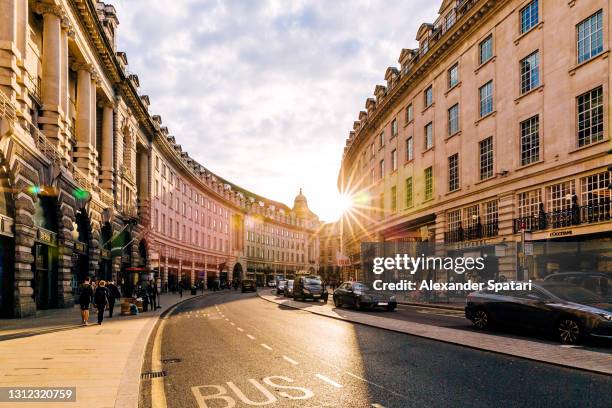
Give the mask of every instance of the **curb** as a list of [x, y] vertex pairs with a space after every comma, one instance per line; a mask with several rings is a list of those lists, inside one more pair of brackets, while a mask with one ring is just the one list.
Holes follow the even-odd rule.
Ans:
[[130, 357], [124, 367], [114, 405], [115, 408], [138, 408], [141, 382], [140, 376], [145, 359], [145, 355], [149, 339], [154, 330], [162, 319], [180, 305], [186, 302], [206, 296], [208, 294], [201, 294], [183, 299], [170, 306], [145, 325], [141, 332], [143, 335], [139, 337], [130, 350]]
[[448, 304], [434, 304], [415, 302], [397, 302], [399, 306], [400, 305], [415, 306], [421, 307], [432, 308], [457, 311], [457, 310], [462, 311], [464, 310], [464, 307], [460, 306], [455, 306]]
[[534, 357], [517, 355], [499, 350], [493, 350], [476, 346], [463, 344], [458, 342], [430, 337], [422, 334], [408, 332], [402, 330], [384, 327], [369, 323], [352, 320], [348, 318], [344, 318], [340, 316], [331, 316], [320, 312], [309, 310], [292, 305], [280, 303], [274, 300], [263, 297], [258, 291], [257, 293], [258, 297], [263, 300], [282, 306], [304, 311], [313, 314], [337, 320], [380, 329], [388, 331], [426, 339], [430, 340], [481, 351], [523, 359], [556, 366], [566, 368], [608, 376], [612, 376], [612, 373], [595, 369], [590, 369], [586, 367], [579, 367], [563, 363], [547, 361]]

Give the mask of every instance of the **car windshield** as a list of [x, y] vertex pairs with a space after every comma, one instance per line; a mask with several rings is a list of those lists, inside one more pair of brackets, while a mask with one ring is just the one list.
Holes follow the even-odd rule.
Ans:
[[587, 304], [592, 304], [602, 302], [602, 299], [594, 293], [580, 287], [572, 285], [547, 285], [543, 287], [556, 296], [564, 300], [576, 303]]
[[310, 278], [310, 277], [304, 279], [304, 283], [308, 285], [321, 285], [321, 280], [318, 278], [313, 278], [315, 277]]
[[370, 286], [364, 283], [354, 283], [353, 285], [353, 289], [359, 291], [367, 291], [371, 289]]
[[293, 287], [293, 283], [294, 283], [292, 280], [287, 282], [287, 286], [291, 288]]

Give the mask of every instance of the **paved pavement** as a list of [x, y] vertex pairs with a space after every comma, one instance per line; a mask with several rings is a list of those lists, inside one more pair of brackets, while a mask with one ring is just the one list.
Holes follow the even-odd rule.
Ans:
[[146, 353], [145, 369], [162, 370], [165, 376], [143, 381], [141, 391], [142, 407], [244, 407], [249, 406], [292, 407], [485, 407], [608, 407], [612, 384], [608, 376], [546, 364], [505, 355], [478, 350], [322, 316], [260, 299], [254, 294], [224, 292], [180, 305], [164, 319], [159, 331], [151, 336]]
[[[257, 293], [265, 300], [281, 305], [336, 319], [349, 321], [385, 329], [469, 347], [548, 363], [573, 368], [591, 371], [603, 374], [612, 375], [612, 350], [608, 342], [607, 348], [565, 346], [555, 342], [482, 332], [471, 329], [466, 330], [467, 320], [457, 315], [458, 311], [449, 311], [449, 316], [442, 321], [450, 319], [448, 324], [434, 323], [423, 323], [416, 321], [411, 312], [390, 313], [388, 317], [383, 312], [359, 312], [351, 310], [335, 308], [331, 302], [325, 304], [310, 302], [298, 302], [285, 298], [276, 296], [269, 291], [264, 290]], [[441, 315], [440, 311], [433, 310], [430, 314]]]
[[[26, 407], [33, 406], [56, 407], [137, 407], [143, 353], [149, 335], [160, 314], [179, 301], [192, 297], [165, 294], [160, 297], [162, 308], [135, 316], [116, 316], [111, 319], [106, 318], [101, 326], [96, 324], [97, 315], [91, 313], [89, 327], [80, 326], [79, 308], [49, 310], [41, 313], [37, 317], [22, 319], [0, 320], [0, 387], [76, 387], [77, 403], [0, 403], [0, 407]], [[120, 305], [116, 305], [115, 311], [120, 313]]]

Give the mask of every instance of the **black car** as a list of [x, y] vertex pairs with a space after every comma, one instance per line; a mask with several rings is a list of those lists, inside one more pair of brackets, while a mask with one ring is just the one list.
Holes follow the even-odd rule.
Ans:
[[322, 300], [326, 303], [328, 299], [328, 293], [325, 287], [322, 283], [321, 278], [317, 276], [300, 276], [294, 280], [293, 289], [293, 296], [295, 300], [307, 300], [305, 299]]
[[249, 291], [255, 292], [256, 290], [256, 285], [254, 280], [247, 279], [243, 279], [241, 283], [241, 289], [242, 293]]
[[547, 332], [552, 334], [563, 343], [574, 344], [586, 336], [602, 337], [612, 339], [612, 304], [604, 302], [602, 298], [591, 292], [581, 287], [561, 282], [544, 281], [537, 284], [532, 284], [532, 290], [503, 291], [497, 292], [485, 290], [471, 293], [466, 300], [465, 315], [478, 329], [485, 329], [495, 324], [506, 326], [511, 326]]
[[336, 307], [341, 307], [345, 305], [353, 306], [358, 310], [369, 308], [380, 307], [393, 312], [397, 306], [397, 302], [395, 296], [389, 294], [384, 292], [373, 290], [368, 284], [361, 282], [345, 282], [336, 289], [333, 294], [333, 300]]
[[603, 273], [593, 272], [561, 272], [546, 276], [544, 279], [545, 282], [563, 282], [581, 287], [594, 293], [602, 298], [607, 303], [612, 303], [612, 276]]
[[287, 280], [279, 280], [276, 289], [276, 294], [279, 295], [284, 294], [285, 289], [287, 285]]

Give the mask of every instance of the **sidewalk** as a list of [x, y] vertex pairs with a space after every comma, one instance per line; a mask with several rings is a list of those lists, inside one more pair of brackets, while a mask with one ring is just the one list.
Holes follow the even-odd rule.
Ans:
[[[197, 296], [185, 295], [181, 298], [176, 294], [165, 294], [160, 297], [162, 308], [135, 316], [116, 316], [110, 319], [105, 316], [103, 324], [98, 326], [96, 313], [91, 313], [89, 327], [80, 326], [79, 308], [48, 310], [32, 318], [9, 320], [0, 320], [0, 387], [16, 386], [23, 387], [76, 387], [77, 402], [18, 403], [19, 407], [41, 406], [54, 407], [137, 407], [142, 363], [148, 338], [159, 316], [178, 302], [202, 296], [199, 292]], [[14, 407], [15, 403], [0, 403], [0, 407]], [[120, 305], [116, 305], [115, 310], [120, 315]], [[205, 292], [205, 296], [213, 292]]]
[[384, 317], [378, 315], [374, 316], [344, 309], [336, 309], [328, 305], [324, 305], [294, 301], [286, 298], [279, 298], [273, 295], [258, 292], [258, 296], [265, 300], [284, 306], [302, 310], [319, 315], [366, 325], [449, 343], [542, 362], [609, 375], [612, 375], [612, 354], [603, 349], [601, 351], [583, 349], [565, 346], [555, 343], [549, 343], [496, 335], [487, 333], [441, 327]]

